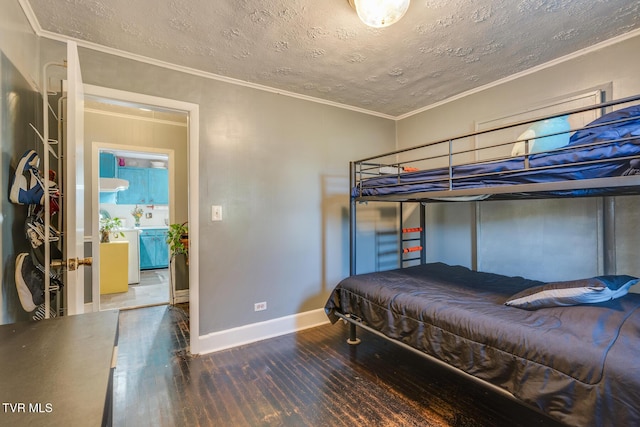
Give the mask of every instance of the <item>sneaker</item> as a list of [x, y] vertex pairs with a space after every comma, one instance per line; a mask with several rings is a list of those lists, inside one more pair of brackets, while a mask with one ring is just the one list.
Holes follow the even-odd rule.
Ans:
[[21, 158], [15, 171], [10, 191], [10, 199], [13, 203], [22, 204], [27, 200], [27, 194], [33, 183], [27, 180], [28, 176], [30, 179], [29, 172], [33, 169], [37, 169], [40, 162], [38, 155], [34, 150], [27, 150]]
[[[45, 304], [40, 304], [38, 306], [33, 314], [32, 318], [35, 322], [36, 321], [44, 320], [46, 311], [45, 308]], [[53, 318], [57, 317], [57, 314], [55, 310], [51, 307], [49, 309], [49, 318]]]
[[[25, 223], [25, 233], [27, 238], [33, 249], [43, 244], [45, 239], [45, 227], [42, 220], [39, 216], [33, 215], [28, 217]], [[59, 241], [60, 237], [60, 234], [53, 226], [49, 225], [49, 242]]]
[[[25, 222], [25, 232], [27, 239], [30, 244], [33, 261], [37, 268], [43, 271], [45, 263], [45, 238], [44, 234], [45, 228], [41, 219], [36, 216], [29, 216]], [[63, 255], [59, 248], [54, 243], [60, 239], [60, 234], [53, 226], [49, 226], [49, 231], [50, 259], [62, 259]]]
[[[42, 205], [44, 200], [44, 182], [38, 169], [40, 160], [37, 154], [34, 150], [28, 150], [22, 157], [16, 169], [10, 191], [10, 197], [11, 202], [22, 205], [32, 205], [30, 204]], [[51, 197], [58, 198], [59, 193], [55, 182], [49, 181], [49, 192]]]
[[30, 312], [34, 311], [38, 305], [44, 303], [44, 277], [41, 271], [36, 268], [33, 263], [30, 254], [26, 253], [21, 253], [16, 257], [15, 280], [16, 286], [19, 298], [22, 306], [25, 311]]

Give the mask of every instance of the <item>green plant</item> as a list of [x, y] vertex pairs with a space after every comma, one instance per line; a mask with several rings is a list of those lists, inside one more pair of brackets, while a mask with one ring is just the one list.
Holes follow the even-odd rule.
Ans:
[[125, 237], [124, 233], [120, 229], [122, 225], [121, 219], [117, 217], [113, 218], [104, 218], [100, 219], [100, 226], [99, 230], [100, 232], [100, 243], [108, 243], [110, 240], [110, 236], [113, 232], [116, 236]]
[[172, 257], [176, 255], [183, 254], [188, 255], [188, 227], [187, 222], [180, 224], [171, 224], [168, 230], [166, 242], [168, 243], [170, 252]]

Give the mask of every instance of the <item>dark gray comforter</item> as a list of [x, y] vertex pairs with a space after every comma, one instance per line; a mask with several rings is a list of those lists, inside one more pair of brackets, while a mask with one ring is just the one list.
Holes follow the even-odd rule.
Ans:
[[528, 311], [503, 305], [508, 297], [524, 289], [542, 283], [522, 278], [475, 272], [463, 267], [435, 263], [397, 270], [353, 276], [342, 281], [332, 292], [325, 309], [332, 322], [337, 321], [336, 312], [355, 315], [368, 325], [392, 339], [401, 341], [468, 373], [507, 390], [520, 400], [569, 425], [592, 426], [623, 426], [640, 425], [640, 363], [635, 360], [640, 354], [640, 294], [630, 294], [613, 301], [592, 305], [550, 308]]

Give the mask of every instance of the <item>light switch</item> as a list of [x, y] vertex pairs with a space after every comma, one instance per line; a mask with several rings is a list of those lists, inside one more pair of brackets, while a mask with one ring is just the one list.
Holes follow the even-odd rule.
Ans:
[[218, 206], [214, 205], [212, 207], [212, 221], [221, 221], [222, 219], [222, 206]]

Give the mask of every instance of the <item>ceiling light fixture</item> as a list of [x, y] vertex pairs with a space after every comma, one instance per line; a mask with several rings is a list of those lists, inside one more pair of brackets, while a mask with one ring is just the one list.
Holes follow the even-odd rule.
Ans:
[[410, 4], [410, 0], [348, 0], [349, 4], [355, 9], [362, 22], [371, 27], [380, 28], [389, 26], [401, 19], [406, 12]]

